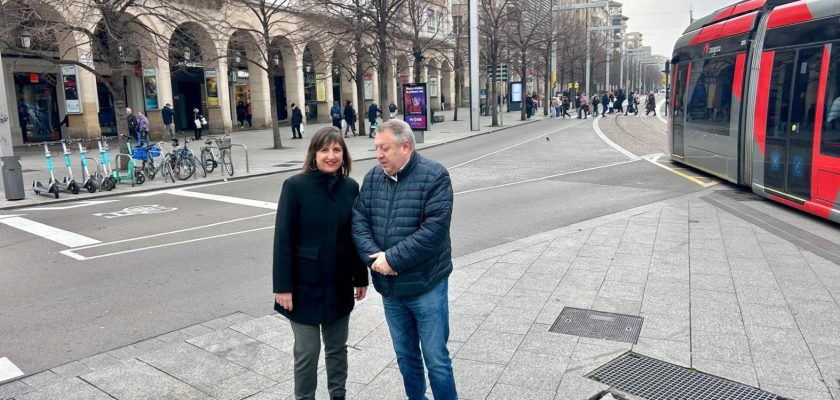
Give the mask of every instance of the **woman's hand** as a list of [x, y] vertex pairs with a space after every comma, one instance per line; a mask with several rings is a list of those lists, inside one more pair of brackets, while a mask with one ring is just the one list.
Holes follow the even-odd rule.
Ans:
[[293, 309], [292, 293], [275, 293], [275, 301], [282, 307], [286, 310], [291, 312]]
[[355, 301], [359, 301], [363, 300], [366, 296], [367, 287], [356, 287], [355, 290]]

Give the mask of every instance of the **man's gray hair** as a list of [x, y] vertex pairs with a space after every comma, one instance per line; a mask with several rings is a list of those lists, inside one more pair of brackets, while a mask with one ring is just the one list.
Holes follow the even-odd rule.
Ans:
[[410, 144], [412, 149], [414, 149], [416, 144], [413, 132], [409, 125], [403, 120], [394, 118], [379, 124], [376, 130], [377, 134], [384, 132], [387, 130], [391, 131], [394, 135], [395, 143], [400, 145], [408, 141]]

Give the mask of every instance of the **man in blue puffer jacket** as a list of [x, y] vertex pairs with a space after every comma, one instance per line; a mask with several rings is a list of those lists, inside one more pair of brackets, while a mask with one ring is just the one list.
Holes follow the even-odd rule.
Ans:
[[376, 155], [380, 165], [372, 169], [366, 176], [353, 212], [353, 237], [360, 255], [370, 266], [375, 289], [382, 295], [385, 314], [408, 400], [425, 400], [424, 360], [435, 400], [456, 400], [457, 396], [449, 353], [446, 347], [449, 331], [448, 298], [448, 278], [452, 270], [450, 228], [453, 200], [453, 191], [448, 171], [438, 162], [425, 158], [416, 152], [414, 136], [408, 124], [401, 120], [391, 119], [379, 125], [375, 137]]

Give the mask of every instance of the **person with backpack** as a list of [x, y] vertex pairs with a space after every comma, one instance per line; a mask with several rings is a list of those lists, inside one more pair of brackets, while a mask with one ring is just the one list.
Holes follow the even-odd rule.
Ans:
[[393, 119], [396, 117], [397, 111], [397, 107], [394, 103], [393, 100], [388, 107], [389, 111], [389, 119]]
[[646, 104], [646, 117], [651, 112], [653, 112], [653, 116], [657, 116], [656, 111], [656, 102], [655, 95], [653, 91], [650, 91], [647, 97]]
[[593, 115], [597, 117], [598, 113], [598, 107], [600, 103], [600, 97], [596, 94], [594, 94], [592, 100]]
[[332, 125], [340, 130], [341, 128], [342, 114], [342, 110], [340, 106], [338, 101], [334, 101], [334, 105], [332, 107], [330, 111], [332, 121]]

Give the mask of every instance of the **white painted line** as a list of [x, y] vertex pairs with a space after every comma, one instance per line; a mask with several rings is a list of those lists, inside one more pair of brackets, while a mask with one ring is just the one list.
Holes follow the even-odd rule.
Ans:
[[450, 167], [447, 170], [451, 170], [462, 166], [482, 159], [490, 156], [519, 146], [536, 140], [545, 138], [549, 135], [560, 132], [566, 129], [579, 125], [582, 122], [578, 122], [571, 125], [546, 133], [540, 135], [534, 138], [526, 140], [496, 151], [492, 152], [470, 160]]
[[468, 190], [454, 193], [456, 195], [464, 194], [500, 188], [510, 186], [544, 180], [562, 176], [602, 169], [616, 166], [630, 163], [638, 161], [638, 160], [629, 160], [605, 165], [572, 171], [553, 175], [525, 180], [503, 184], [487, 187]]
[[[187, 189], [161, 189], [157, 190], [124, 195], [124, 197], [148, 197], [163, 194], [167, 194], [173, 191], [185, 190]], [[196, 189], [207, 187], [220, 185], [228, 183], [226, 180], [221, 182], [216, 182], [193, 186], [189, 186], [189, 190]]]
[[[667, 125], [668, 123], [668, 121], [661, 116], [660, 113], [657, 113], [656, 117], [661, 121]], [[657, 110], [661, 109], [662, 104], [663, 104], [668, 100], [666, 99], [662, 99], [657, 105]]]
[[7, 358], [3, 356], [0, 360], [0, 382], [8, 380], [24, 375], [24, 373]]
[[0, 219], [16, 217], [18, 217], [26, 215], [27, 214], [10, 214], [8, 215], [0, 215]]
[[100, 241], [54, 227], [30, 220], [17, 216], [7, 218], [0, 218], [0, 223], [41, 237], [69, 247], [77, 247], [90, 245], [100, 243]]
[[139, 248], [135, 248], [127, 250], [111, 253], [87, 257], [80, 255], [69, 250], [62, 251], [62, 253], [77, 260], [84, 261], [113, 256], [160, 248], [172, 246], [212, 239], [226, 237], [270, 229], [275, 229], [274, 225], [270, 226], [240, 231], [209, 236], [191, 239], [182, 241], [167, 243]]
[[21, 210], [32, 211], [42, 211], [63, 210], [102, 204], [119, 201], [117, 200], [89, 200], [87, 201], [81, 201], [77, 203], [73, 203], [69, 205], [63, 206], [50, 206], [44, 207], [26, 208]]
[[640, 158], [612, 141], [608, 138], [606, 136], [600, 128], [598, 123], [603, 117], [599, 116], [594, 119], [593, 124], [593, 128], [598, 136], [608, 145], [621, 153], [626, 156], [632, 161], [636, 161], [640, 160]]
[[166, 192], [169, 194], [186, 197], [217, 201], [247, 206], [276, 210], [277, 208], [277, 203], [267, 202], [249, 199], [220, 195], [189, 191], [186, 190], [177, 189]]
[[69, 250], [64, 250], [60, 252], [69, 257], [79, 260], [90, 259], [74, 252], [77, 251], [116, 244], [142, 240], [167, 235], [177, 234], [190, 231], [199, 230], [203, 230], [211, 227], [223, 225], [266, 216], [276, 214], [276, 211], [267, 213], [214, 223], [206, 225], [155, 234], [144, 236], [126, 239], [80, 247]]

